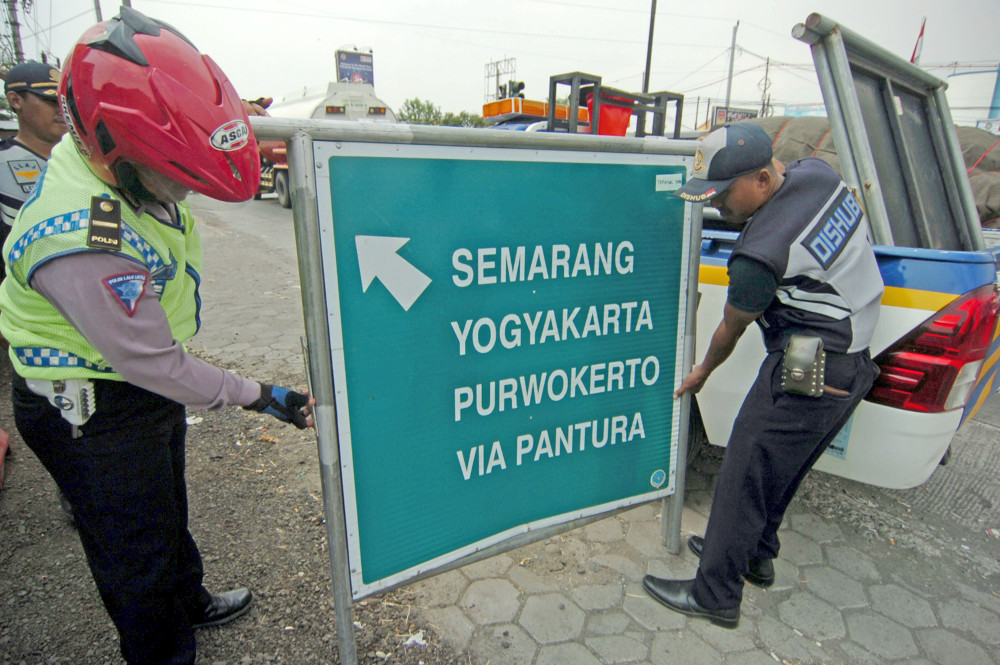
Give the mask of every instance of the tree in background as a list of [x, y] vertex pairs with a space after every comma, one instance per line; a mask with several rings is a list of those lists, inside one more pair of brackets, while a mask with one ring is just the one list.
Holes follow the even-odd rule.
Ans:
[[[13, 112], [12, 112], [5, 96], [0, 96], [0, 119], [9, 120], [16, 118]], [[12, 61], [7, 61], [6, 59], [2, 62], [0, 62], [0, 82], [5, 77], [7, 72], [16, 64]], [[0, 89], [2, 89], [2, 84], [0, 84]]]
[[438, 106], [434, 105], [430, 100], [423, 101], [418, 98], [405, 99], [398, 116], [403, 123], [412, 124], [467, 127], [483, 127], [488, 126], [481, 116], [463, 111], [457, 114], [449, 112], [443, 114]]
[[489, 126], [480, 115], [463, 111], [457, 114], [446, 113], [441, 124], [446, 126], [469, 127], [475, 127], [477, 128]]
[[423, 101], [418, 98], [404, 100], [399, 116], [401, 121], [408, 124], [438, 125], [442, 124], [443, 116], [439, 108], [430, 101]]

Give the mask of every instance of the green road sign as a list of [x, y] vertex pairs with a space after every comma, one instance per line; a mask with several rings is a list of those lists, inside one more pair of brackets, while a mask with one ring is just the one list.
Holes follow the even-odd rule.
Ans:
[[676, 471], [674, 448], [681, 410], [671, 394], [681, 375], [690, 225], [682, 202], [670, 195], [685, 178], [681, 157], [511, 149], [316, 142], [320, 218], [353, 593], [359, 598], [526, 531], [672, 494]]

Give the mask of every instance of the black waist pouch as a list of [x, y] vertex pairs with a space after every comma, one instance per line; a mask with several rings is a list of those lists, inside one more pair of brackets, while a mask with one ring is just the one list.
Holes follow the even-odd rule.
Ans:
[[800, 394], [815, 397], [821, 396], [824, 391], [825, 355], [822, 341], [819, 337], [795, 334], [790, 336], [783, 354], [781, 385], [783, 390], [788, 393]]

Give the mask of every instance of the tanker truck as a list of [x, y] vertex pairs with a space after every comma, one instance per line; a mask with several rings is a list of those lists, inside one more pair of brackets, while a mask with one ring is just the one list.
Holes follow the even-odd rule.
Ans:
[[[274, 117], [301, 119], [319, 119], [354, 122], [398, 123], [398, 118], [392, 109], [375, 95], [374, 88], [370, 83], [345, 82], [328, 82], [326, 89], [304, 89], [298, 93], [291, 93], [269, 107], [267, 112]], [[291, 201], [285, 143], [280, 141], [259, 141], [261, 156], [261, 184], [256, 198], [272, 192], [277, 196], [278, 203], [284, 208], [291, 208]]]

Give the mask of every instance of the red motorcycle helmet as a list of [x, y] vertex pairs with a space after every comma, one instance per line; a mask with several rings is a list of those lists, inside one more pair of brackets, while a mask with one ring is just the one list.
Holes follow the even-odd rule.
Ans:
[[239, 96], [221, 69], [174, 28], [124, 6], [117, 17], [90, 28], [75, 45], [64, 64], [58, 97], [74, 140], [93, 172], [105, 183], [119, 188], [128, 178], [129, 165], [143, 165], [195, 191], [222, 201], [242, 201], [252, 198], [259, 188], [260, 160], [256, 140]]

